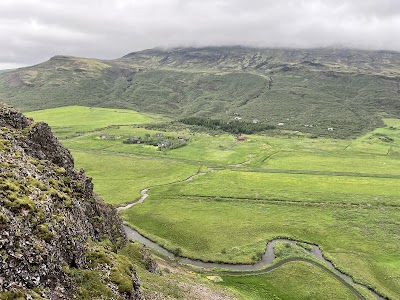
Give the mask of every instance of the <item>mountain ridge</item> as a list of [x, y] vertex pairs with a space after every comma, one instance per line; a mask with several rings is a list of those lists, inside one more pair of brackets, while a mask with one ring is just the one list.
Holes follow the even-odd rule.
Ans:
[[[373, 51], [323, 48], [319, 49], [274, 49], [235, 47], [206, 47], [198, 48], [150, 49], [131, 53], [114, 60], [102, 60], [64, 56], [56, 56], [41, 64], [0, 74], [0, 97], [21, 110], [34, 110], [71, 105], [124, 108], [167, 115], [171, 117], [192, 116], [219, 118], [229, 121], [239, 117], [246, 121], [261, 120], [272, 125], [283, 124], [282, 130], [301, 131], [315, 136], [354, 137], [382, 125], [382, 116], [400, 117], [400, 53], [391, 51]], [[328, 132], [327, 128], [335, 128]]]

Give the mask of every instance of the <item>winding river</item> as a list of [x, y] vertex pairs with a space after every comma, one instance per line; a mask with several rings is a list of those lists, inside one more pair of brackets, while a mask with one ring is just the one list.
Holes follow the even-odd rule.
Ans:
[[[137, 241], [165, 255], [169, 258], [184, 264], [203, 268], [209, 271], [216, 268], [227, 270], [218, 273], [235, 275], [246, 274], [259, 274], [266, 273], [278, 268], [284, 264], [296, 261], [304, 261], [312, 264], [329, 273], [337, 279], [340, 283], [346, 287], [359, 299], [365, 299], [354, 286], [358, 286], [366, 289], [372, 293], [377, 300], [387, 300], [387, 298], [383, 297], [367, 286], [357, 283], [349, 276], [340, 271], [329, 261], [324, 258], [322, 251], [317, 245], [308, 244], [312, 247], [312, 250], [304, 250], [307, 252], [322, 263], [322, 264], [306, 258], [288, 258], [274, 263], [275, 259], [274, 248], [277, 242], [284, 242], [296, 245], [297, 241], [288, 239], [275, 239], [268, 242], [264, 253], [260, 261], [254, 264], [233, 264], [208, 262], [177, 256], [168, 250], [162, 247], [156, 243], [143, 236], [137, 231], [126, 225], [123, 226], [129, 239]], [[135, 202], [122, 207], [117, 208], [118, 211], [124, 210], [141, 203], [148, 197], [148, 188], [141, 190], [141, 197]], [[192, 180], [197, 174], [186, 179], [185, 181]]]

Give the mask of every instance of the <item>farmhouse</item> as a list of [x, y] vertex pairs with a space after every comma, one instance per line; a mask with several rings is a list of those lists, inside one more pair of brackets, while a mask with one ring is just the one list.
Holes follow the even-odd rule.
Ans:
[[331, 127], [330, 127], [326, 129], [329, 131], [333, 131], [335, 129]]
[[131, 137], [127, 139], [128, 142], [134, 144], [140, 144], [141, 140], [140, 142], [140, 137]]
[[160, 142], [156, 145], [161, 148], [164, 147], [169, 147], [170, 145], [170, 143], [168, 142], [162, 141], [164, 142]]
[[188, 139], [184, 136], [178, 136], [178, 140], [182, 141], [186, 141]]
[[246, 140], [246, 137], [241, 135], [242, 136], [237, 136], [237, 141], [242, 141]]

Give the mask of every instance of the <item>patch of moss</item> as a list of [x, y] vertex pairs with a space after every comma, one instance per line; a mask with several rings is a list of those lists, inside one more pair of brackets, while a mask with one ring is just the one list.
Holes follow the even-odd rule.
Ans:
[[121, 249], [119, 253], [129, 258], [129, 260], [135, 264], [135, 266], [139, 266], [143, 268], [144, 269], [146, 268], [146, 264], [142, 258], [142, 254], [143, 248], [140, 244], [136, 243], [134, 243], [128, 242], [125, 247]]
[[10, 166], [10, 164], [9, 163], [4, 161], [5, 162], [0, 162], [0, 166], [4, 167], [5, 168], [11, 167]]
[[23, 300], [27, 299], [25, 297], [26, 294], [20, 291], [3, 291], [5, 292], [0, 292], [0, 299], [5, 300]]
[[47, 192], [47, 194], [49, 194], [53, 197], [55, 197], [62, 201], [68, 202], [66, 201], [71, 201], [70, 197], [64, 193], [61, 192], [53, 188], [49, 188]]
[[61, 190], [62, 191], [65, 193], [70, 194], [72, 193], [72, 190], [70, 188], [66, 187], [62, 187]]
[[39, 160], [38, 159], [34, 157], [30, 157], [29, 159], [32, 164], [34, 165], [38, 165], [39, 164]]
[[30, 210], [31, 212], [34, 211], [36, 204], [34, 201], [27, 196], [23, 196], [22, 198], [17, 199], [14, 203], [16, 204], [16, 208], [26, 208]]
[[1, 127], [0, 130], [0, 134], [6, 134], [11, 133], [11, 130], [9, 128], [5, 127]]
[[94, 220], [96, 222], [101, 222], [102, 221], [102, 217], [98, 216], [95, 216], [91, 219]]
[[[7, 290], [5, 291], [0, 292], [0, 299], [5, 300], [23, 300], [27, 299], [40, 300], [45, 300], [45, 298], [43, 298], [38, 294], [34, 291], [31, 290], [27, 291], [14, 290], [8, 291]], [[29, 299], [27, 296], [27, 295], [31, 296]]]
[[107, 264], [111, 266], [110, 280], [118, 286], [119, 292], [131, 294], [132, 290], [132, 280], [131, 276], [132, 274], [133, 266], [126, 257], [112, 252], [115, 247], [107, 238], [100, 243], [91, 243], [91, 246], [87, 252], [86, 257], [89, 262], [91, 268], [97, 268], [101, 265]]
[[39, 232], [38, 236], [48, 242], [54, 237], [52, 233], [49, 229], [48, 224], [44, 223], [37, 226]]
[[60, 175], [64, 175], [66, 172], [65, 168], [61, 167], [60, 167], [56, 169], [55, 168], [55, 172]]
[[25, 135], [26, 136], [30, 135], [29, 134], [32, 130], [38, 123], [36, 122], [34, 122], [27, 127], [21, 130], [21, 133]]
[[7, 140], [0, 139], [0, 150], [7, 151], [9, 151], [11, 146], [11, 142]]
[[0, 213], [0, 224], [5, 224], [9, 222], [9, 220], [1, 211]]
[[1, 250], [3, 251], [0, 251], [0, 255], [2, 258], [2, 259], [4, 262], [8, 260], [9, 256], [7, 252], [5, 250]]
[[42, 208], [38, 208], [37, 210], [36, 208], [35, 214], [36, 218], [40, 221], [42, 221], [44, 219], [44, 215], [45, 216]]
[[72, 208], [72, 200], [69, 198], [67, 198], [65, 202], [65, 206], [68, 208]]
[[117, 284], [118, 288], [121, 293], [126, 293], [130, 294], [132, 291], [132, 280], [131, 273], [132, 275], [133, 266], [124, 256], [118, 255], [114, 255], [113, 265], [110, 276], [111, 281]]
[[48, 180], [49, 184], [50, 184], [56, 189], [60, 188], [59, 187], [59, 185], [58, 181], [53, 178], [49, 178]]
[[[4, 188], [5, 192], [4, 193], [6, 197], [3, 202], [5, 206], [13, 210], [19, 209], [22, 208], [28, 209], [31, 211], [33, 211], [35, 207], [36, 203], [31, 199], [27, 196], [21, 196], [17, 193], [20, 189], [20, 187], [10, 180], [6, 180], [6, 182], [5, 183], [0, 185], [0, 187]], [[24, 189], [25, 191], [25, 186]]]
[[65, 217], [62, 215], [57, 215], [56, 218], [57, 223], [60, 223], [64, 221]]
[[43, 182], [39, 181], [36, 179], [32, 177], [31, 176], [28, 180], [28, 184], [32, 186], [36, 187], [42, 191], [47, 191], [48, 189], [49, 188], [45, 186]]
[[61, 179], [64, 183], [65, 184], [69, 184], [71, 180], [69, 180], [71, 179], [65, 176], [62, 176]]
[[13, 191], [8, 190], [6, 191], [5, 192], [6, 198], [11, 201], [16, 201], [18, 198], [19, 193], [18, 195], [18, 193]]
[[18, 192], [20, 190], [19, 183], [19, 182], [12, 178], [7, 178], [4, 183], [1, 184], [1, 187], [5, 190], [13, 191]]
[[96, 247], [91, 249], [87, 252], [86, 257], [89, 262], [90, 267], [95, 268], [100, 264], [110, 264], [111, 262], [109, 255], [105, 249], [101, 247]]
[[100, 275], [98, 271], [86, 270], [74, 269], [73, 272], [74, 277], [79, 286], [76, 292], [76, 299], [80, 300], [89, 299], [121, 299], [114, 294], [111, 289], [108, 288], [105, 283], [102, 282]]

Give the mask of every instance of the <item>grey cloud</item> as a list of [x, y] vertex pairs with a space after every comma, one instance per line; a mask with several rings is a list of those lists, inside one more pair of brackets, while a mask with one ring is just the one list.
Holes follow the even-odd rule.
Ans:
[[0, 69], [6, 64], [31, 64], [41, 62], [56, 54], [60, 54], [104, 58], [115, 58], [132, 51], [159, 46], [169, 47], [180, 46], [230, 45], [235, 44], [270, 47], [316, 47], [341, 46], [370, 49], [400, 50], [400, 41], [397, 37], [400, 26], [400, 2], [396, 0], [279, 0], [145, 0], [117, 0], [113, 1], [99, 0], [13, 0], [1, 0], [0, 5], [0, 42], [2, 49], [0, 56]]

